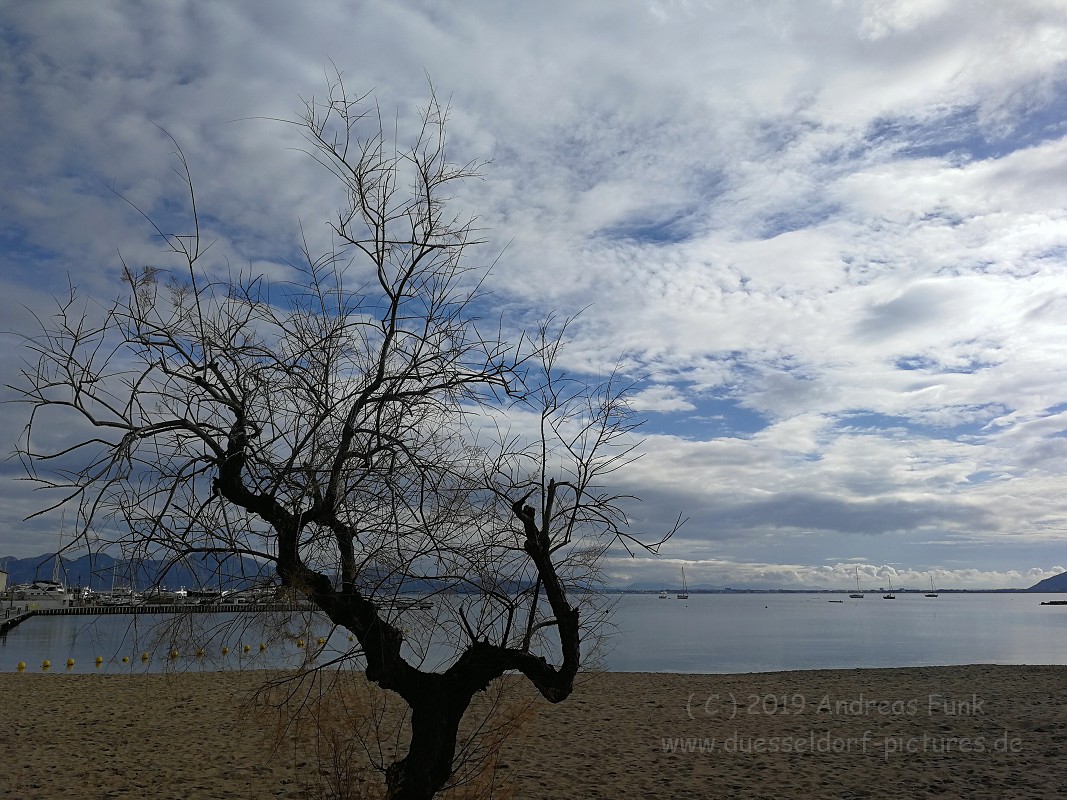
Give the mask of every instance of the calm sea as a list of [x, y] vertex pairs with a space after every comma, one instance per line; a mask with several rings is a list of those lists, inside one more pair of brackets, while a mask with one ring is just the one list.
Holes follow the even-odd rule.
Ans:
[[[693, 594], [688, 600], [660, 599], [655, 595], [619, 595], [613, 618], [615, 630], [601, 663], [610, 671], [729, 673], [806, 669], [946, 665], [976, 663], [1017, 664], [1067, 664], [1067, 606], [1040, 606], [1041, 600], [1064, 599], [1063, 595], [1011, 594], [942, 594], [938, 599], [903, 593], [891, 602], [871, 593], [862, 600], [827, 594]], [[38, 617], [28, 620], [0, 640], [0, 671], [11, 672], [23, 661], [28, 671], [40, 672], [44, 659], [51, 661], [51, 673], [67, 673], [66, 660], [74, 659], [73, 673], [293, 667], [318, 650], [318, 664], [351, 648], [347, 632], [331, 630], [320, 620], [289, 619], [286, 636], [263, 634], [269, 628], [249, 614], [195, 614], [163, 630], [157, 626], [163, 615]]]
[[862, 600], [847, 599], [847, 595], [806, 594], [731, 594], [691, 595], [688, 600], [661, 600], [654, 596], [623, 596], [614, 619], [619, 628], [614, 651], [604, 659], [611, 671], [731, 673], [805, 669], [950, 665], [976, 663], [1013, 664], [1067, 664], [1067, 606], [1040, 606], [1042, 600], [1067, 599], [1064, 595], [1012, 594], [942, 594], [936, 598], [897, 593], [896, 600], [886, 601], [872, 592]]

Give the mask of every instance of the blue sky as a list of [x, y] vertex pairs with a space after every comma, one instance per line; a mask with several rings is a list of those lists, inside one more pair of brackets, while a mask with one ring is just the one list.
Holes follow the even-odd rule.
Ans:
[[[864, 583], [956, 587], [1026, 586], [1067, 568], [1067, 12], [1063, 2], [894, 1], [758, 2], [321, 2], [145, 3], [55, 1], [0, 8], [0, 308], [6, 328], [25, 331], [69, 280], [100, 299], [118, 295], [119, 253], [131, 263], [158, 262], [161, 247], [111, 188], [157, 215], [168, 215], [180, 193], [161, 126], [182, 143], [220, 259], [283, 278], [303, 225], [314, 239], [337, 202], [320, 172], [297, 151], [295, 130], [264, 118], [294, 118], [303, 98], [321, 92], [332, 60], [353, 90], [370, 91], [404, 128], [427, 95], [426, 75], [452, 104], [451, 147], [456, 160], [490, 159], [481, 180], [467, 184], [455, 205], [477, 214], [492, 241], [484, 261], [504, 251], [488, 286], [516, 329], [553, 313], [580, 316], [567, 368], [605, 375], [618, 362], [638, 387], [633, 403], [646, 417], [644, 455], [618, 481], [645, 499], [632, 520], [639, 529], [660, 530], [681, 511], [691, 520], [656, 559], [610, 558], [606, 570], [614, 582], [676, 583], [683, 563], [691, 586], [851, 586], [857, 566]], [[0, 470], [0, 554], [32, 556], [54, 546], [58, 518], [21, 522], [37, 503], [11, 460]], [[10, 450], [24, 423], [22, 408], [0, 405], [0, 434]], [[16, 380], [19, 352], [8, 338], [0, 356], [3, 384]]]

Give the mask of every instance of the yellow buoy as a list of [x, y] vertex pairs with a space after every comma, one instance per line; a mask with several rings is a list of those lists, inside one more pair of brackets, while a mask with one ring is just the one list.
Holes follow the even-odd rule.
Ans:
[[72, 668], [75, 664], [75, 662], [73, 658], [68, 658], [66, 664], [68, 668]]
[[49, 660], [45, 660], [42, 665], [42, 668], [46, 670], [50, 668], [51, 664]]
[[25, 670], [26, 666], [25, 662], [24, 661], [20, 661], [17, 665], [17, 670], [21, 672]]
[[348, 641], [350, 642], [354, 641], [354, 637], [353, 635], [349, 635], [348, 637]]
[[198, 648], [196, 652], [196, 656], [198, 657], [202, 657], [206, 654], [203, 648]]
[[299, 639], [297, 642], [297, 647], [299, 648], [303, 648], [305, 643], [303, 639]]
[[122, 663], [128, 663], [129, 661], [129, 657], [127, 656], [123, 656], [122, 659]]
[[262, 643], [259, 645], [259, 649], [261, 653], [262, 652], [265, 651], [266, 647], [266, 645]]
[[250, 650], [251, 649], [249, 645], [244, 645], [243, 648], [243, 652], [248, 653]]
[[147, 652], [143, 652], [141, 656], [141, 661], [144, 662], [148, 661], [150, 657], [148, 653]]
[[175, 649], [175, 650], [170, 651], [169, 655], [171, 659], [177, 659], [179, 656], [179, 651]]
[[95, 662], [98, 666], [102, 664], [104, 659], [102, 657], [98, 656], [95, 658]]
[[221, 651], [223, 655], [227, 655], [229, 651], [229, 649], [227, 646], [223, 646], [221, 650]]

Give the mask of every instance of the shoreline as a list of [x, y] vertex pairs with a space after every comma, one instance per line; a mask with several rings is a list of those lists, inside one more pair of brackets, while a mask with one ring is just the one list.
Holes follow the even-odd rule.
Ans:
[[[502, 744], [497, 778], [511, 782], [515, 799], [769, 797], [914, 798], [1047, 798], [1059, 795], [1067, 761], [1067, 666], [975, 665], [964, 666], [805, 670], [735, 674], [655, 673], [582, 673], [569, 700], [554, 706], [540, 699], [524, 680], [508, 679], [502, 706], [523, 723], [520, 730]], [[277, 718], [248, 708], [247, 701], [265, 681], [292, 674], [272, 670], [216, 673], [90, 674], [0, 673], [0, 737], [3, 768], [0, 795], [27, 800], [59, 796], [123, 798], [309, 798], [326, 779], [306, 729], [278, 733]], [[386, 695], [377, 689], [368, 694], [361, 676], [344, 678], [364, 712]], [[351, 741], [352, 728], [347, 720], [340, 741]], [[331, 718], [339, 706], [331, 700]]]

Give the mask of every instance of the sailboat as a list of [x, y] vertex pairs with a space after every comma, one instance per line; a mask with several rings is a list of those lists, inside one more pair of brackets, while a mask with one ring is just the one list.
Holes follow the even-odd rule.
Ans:
[[864, 599], [865, 595], [860, 591], [859, 577], [858, 572], [858, 567], [857, 565], [855, 572], [856, 587], [857, 591], [849, 595], [850, 598], [859, 599]]
[[925, 597], [935, 598], [939, 596], [937, 592], [934, 591], [934, 586], [932, 576], [929, 576], [930, 580], [930, 592], [926, 593]]
[[73, 595], [64, 582], [62, 572], [63, 568], [61, 556], [65, 523], [65, 516], [61, 522], [61, 530], [59, 536], [59, 547], [55, 555], [51, 580], [43, 579], [36, 577], [31, 583], [13, 587], [14, 599], [27, 602], [27, 608], [40, 610], [68, 608], [73, 604]]
[[13, 587], [15, 600], [26, 601], [28, 608], [41, 610], [66, 608], [72, 605], [73, 595], [61, 579], [58, 562], [60, 557], [57, 553], [56, 558], [57, 564], [53, 571], [52, 580], [36, 579], [29, 584]]
[[682, 576], [682, 590], [677, 595], [677, 599], [688, 599], [689, 597], [684, 571], [684, 567], [681, 568]]
[[897, 599], [893, 593], [891, 578], [889, 580], [889, 593], [883, 595], [883, 599], [892, 600]]

